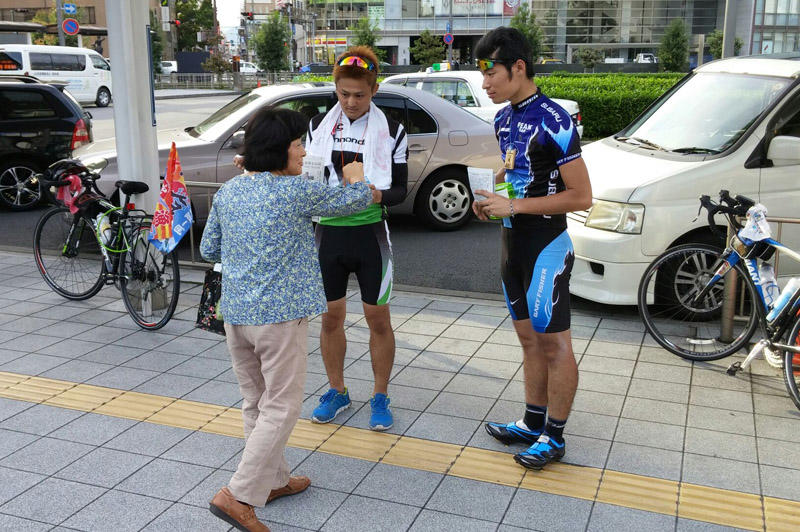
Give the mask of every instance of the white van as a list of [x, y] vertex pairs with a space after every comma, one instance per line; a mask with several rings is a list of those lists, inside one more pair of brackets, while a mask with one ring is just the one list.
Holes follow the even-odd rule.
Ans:
[[110, 66], [102, 56], [93, 50], [85, 48], [36, 45], [0, 44], [0, 67], [4, 73], [14, 73], [32, 75], [44, 81], [63, 81], [68, 82], [67, 90], [81, 103], [94, 103], [100, 107], [110, 105], [112, 94], [112, 84]]
[[[637, 286], [648, 264], [669, 247], [684, 243], [718, 243], [709, 230], [705, 213], [698, 215], [699, 197], [705, 193], [715, 198], [722, 188], [764, 203], [771, 217], [800, 218], [800, 53], [791, 57], [750, 56], [714, 61], [694, 70], [648, 108], [642, 115], [618, 134], [585, 146], [582, 154], [589, 171], [594, 198], [591, 210], [568, 214], [568, 229], [574, 244], [575, 260], [570, 283], [572, 294], [602, 303], [632, 305], [637, 303]], [[800, 249], [800, 226], [784, 224], [779, 237], [775, 223], [772, 234], [792, 249]], [[779, 277], [798, 273], [798, 265], [789, 259], [779, 261]], [[725, 220], [718, 220], [722, 232]]]

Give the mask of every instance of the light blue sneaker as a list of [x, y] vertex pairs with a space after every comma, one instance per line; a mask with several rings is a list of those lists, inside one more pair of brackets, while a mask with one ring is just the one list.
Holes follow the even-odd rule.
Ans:
[[383, 431], [390, 429], [393, 424], [393, 417], [389, 407], [390, 399], [384, 394], [378, 393], [370, 400], [371, 410], [371, 415], [369, 424], [370, 430]]
[[347, 409], [351, 406], [351, 402], [347, 388], [342, 394], [335, 389], [331, 388], [320, 398], [320, 404], [314, 410], [312, 414], [311, 421], [317, 423], [327, 423], [331, 421], [340, 413]]

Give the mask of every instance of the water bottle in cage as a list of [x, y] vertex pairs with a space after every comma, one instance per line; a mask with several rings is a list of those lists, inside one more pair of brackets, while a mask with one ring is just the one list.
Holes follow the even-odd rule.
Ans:
[[768, 308], [772, 308], [775, 302], [778, 298], [780, 294], [780, 289], [776, 281], [773, 268], [771, 264], [763, 261], [759, 268], [760, 283], [765, 302]]
[[767, 321], [771, 324], [775, 323], [775, 321], [787, 311], [789, 311], [787, 304], [800, 287], [800, 279], [793, 277], [783, 290], [781, 294], [775, 302], [773, 307], [767, 316]]
[[113, 233], [109, 216], [105, 213], [100, 213], [95, 219], [97, 233], [103, 245], [108, 246], [111, 242], [113, 238]]

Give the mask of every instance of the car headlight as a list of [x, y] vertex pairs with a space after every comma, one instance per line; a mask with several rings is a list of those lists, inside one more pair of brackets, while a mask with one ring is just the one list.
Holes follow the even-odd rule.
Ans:
[[99, 173], [108, 166], [108, 160], [104, 158], [100, 157], [90, 157], [80, 161], [82, 164], [93, 173]]
[[596, 200], [590, 211], [588, 216], [585, 222], [585, 226], [598, 229], [630, 234], [640, 234], [642, 228], [645, 206], [640, 204], [631, 204], [614, 202], [602, 200]]

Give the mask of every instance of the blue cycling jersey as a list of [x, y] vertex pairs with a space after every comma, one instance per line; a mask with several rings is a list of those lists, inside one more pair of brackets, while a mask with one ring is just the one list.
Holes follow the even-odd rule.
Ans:
[[[542, 197], [566, 190], [558, 167], [581, 156], [580, 138], [571, 117], [563, 108], [541, 93], [540, 88], [534, 95], [515, 105], [511, 104], [501, 109], [495, 117], [494, 126], [504, 161], [510, 147], [516, 149], [514, 168], [506, 170], [505, 181], [511, 183], [517, 197]], [[556, 229], [566, 229], [566, 215], [535, 215], [519, 214], [512, 219], [504, 218], [504, 225], [509, 228], [546, 227]]]

